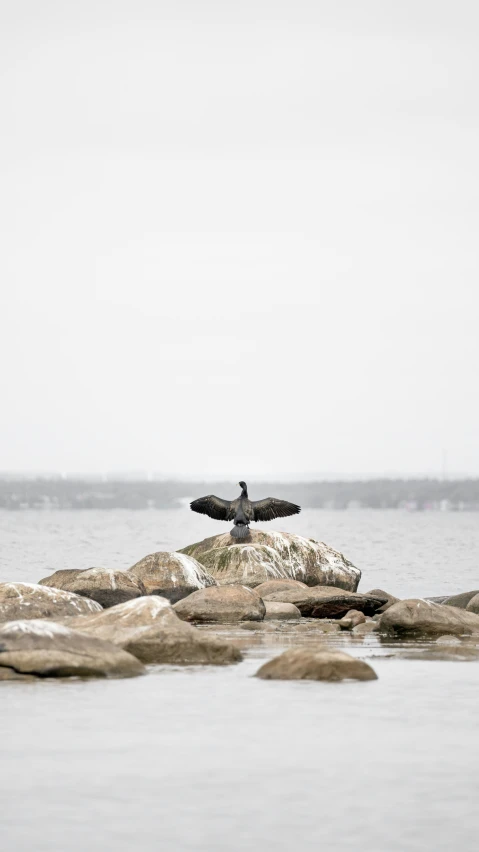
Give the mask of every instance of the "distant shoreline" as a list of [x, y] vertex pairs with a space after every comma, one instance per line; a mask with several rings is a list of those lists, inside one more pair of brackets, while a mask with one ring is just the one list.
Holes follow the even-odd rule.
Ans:
[[[38, 477], [26, 478], [0, 477], [0, 509], [15, 511], [30, 509], [66, 509], [71, 510], [94, 509], [166, 509], [177, 508], [200, 494], [214, 493], [226, 497], [236, 495], [237, 485], [233, 482], [207, 482], [172, 480], [123, 480], [47, 478]], [[251, 485], [252, 498], [257, 499], [263, 496], [278, 496], [298, 503], [304, 508], [336, 509], [340, 510], [368, 508], [419, 511], [479, 511], [479, 479], [449, 479], [420, 478], [414, 479], [386, 479], [282, 482], [258, 481]]]

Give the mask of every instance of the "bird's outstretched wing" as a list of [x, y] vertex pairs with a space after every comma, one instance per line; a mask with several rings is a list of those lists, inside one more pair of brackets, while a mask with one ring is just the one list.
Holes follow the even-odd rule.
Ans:
[[301, 511], [300, 506], [287, 501], [274, 498], [267, 498], [257, 501], [252, 501], [253, 521], [268, 521], [278, 517], [284, 517], [299, 513]]
[[232, 510], [231, 502], [218, 497], [214, 495], [210, 495], [196, 499], [190, 503], [190, 507], [193, 511], [207, 515], [212, 518], [225, 521], [234, 519], [234, 510]]

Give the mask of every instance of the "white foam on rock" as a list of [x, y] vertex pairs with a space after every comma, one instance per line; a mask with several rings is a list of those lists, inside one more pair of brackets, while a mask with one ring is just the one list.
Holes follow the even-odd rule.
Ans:
[[[190, 585], [200, 588], [206, 588], [208, 576], [202, 565], [196, 560], [188, 555], [176, 552], [173, 552], [169, 555], [180, 564], [185, 581]], [[171, 579], [176, 580], [173, 574]]]
[[51, 638], [58, 636], [66, 636], [72, 633], [71, 629], [52, 621], [35, 619], [29, 620], [16, 620], [7, 622], [0, 627], [0, 637], [2, 632], [8, 633], [31, 634]]

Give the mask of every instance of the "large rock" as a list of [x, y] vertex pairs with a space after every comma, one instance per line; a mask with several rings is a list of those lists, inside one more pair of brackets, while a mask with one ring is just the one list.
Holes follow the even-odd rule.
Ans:
[[479, 614], [479, 593], [475, 595], [468, 601], [466, 608], [467, 611], [472, 613]]
[[262, 599], [256, 592], [243, 586], [228, 586], [222, 587], [216, 586], [203, 589], [193, 593], [175, 604], [174, 608], [178, 616], [183, 620], [201, 623], [215, 622], [220, 623], [229, 623], [245, 621], [262, 621], [266, 610]]
[[77, 618], [68, 622], [77, 630], [111, 642], [123, 648], [145, 663], [186, 665], [199, 664], [210, 664], [217, 665], [237, 662], [243, 659], [240, 651], [231, 643], [207, 635], [181, 620], [175, 613], [168, 600], [156, 595], [132, 600], [87, 617]]
[[200, 589], [216, 585], [216, 581], [211, 577], [200, 563], [195, 559], [182, 553], [168, 552], [156, 552], [145, 557], [128, 570], [128, 574], [136, 580], [142, 582], [148, 595], [160, 595], [174, 603]]
[[447, 597], [443, 602], [446, 606], [452, 606], [463, 609], [468, 609], [468, 606], [472, 599], [477, 595], [479, 595], [479, 590], [474, 590], [472, 591], [466, 592]]
[[16, 583], [0, 583], [0, 623], [20, 619], [59, 618], [77, 615], [84, 615], [101, 610], [101, 606], [96, 602], [75, 594], [53, 588], [48, 588], [37, 584], [14, 582]]
[[296, 590], [308, 588], [306, 584], [299, 581], [283, 579], [281, 580], [269, 580], [255, 587], [255, 591], [264, 599], [264, 596], [276, 592], [281, 592], [287, 589], [290, 590]]
[[240, 543], [228, 533], [215, 536], [184, 548], [181, 552], [194, 557], [202, 564], [219, 585], [240, 584], [255, 587], [269, 580], [290, 579], [302, 581], [308, 586], [329, 585], [352, 591], [356, 590], [362, 573], [340, 553], [323, 543], [296, 535], [271, 531], [252, 530], [246, 541]]
[[61, 624], [46, 620], [18, 620], [6, 623], [0, 627], [0, 671], [3, 675], [3, 679], [16, 680], [19, 676], [32, 675], [38, 677], [130, 677], [144, 673], [144, 667], [137, 658], [109, 642], [85, 635]]
[[266, 610], [264, 618], [266, 620], [280, 620], [284, 621], [289, 620], [297, 620], [301, 618], [301, 614], [298, 608], [294, 605], [290, 603], [264, 601], [265, 609]]
[[433, 635], [451, 634], [455, 635], [479, 633], [479, 616], [472, 612], [422, 599], [408, 599], [395, 604], [382, 615], [379, 624], [379, 631], [390, 635], [411, 636], [426, 634]]
[[377, 679], [375, 672], [366, 662], [357, 659], [343, 652], [320, 646], [315, 649], [300, 648], [288, 650], [276, 658], [263, 665], [255, 676], [264, 679], [287, 680], [302, 680], [335, 681], [350, 679], [363, 681]]
[[288, 603], [292, 603], [297, 606], [303, 616], [314, 618], [341, 618], [346, 615], [348, 611], [353, 609], [362, 612], [366, 615], [373, 615], [375, 611], [385, 603], [384, 598], [339, 590], [335, 587], [323, 586], [316, 586], [303, 589], [288, 589], [264, 595], [262, 600]]
[[56, 571], [51, 575], [39, 581], [41, 585], [66, 590], [89, 598], [98, 602], [103, 607], [110, 607], [129, 600], [140, 597], [146, 593], [145, 589], [141, 580], [134, 578], [124, 571], [99, 567], [83, 570], [67, 569]]

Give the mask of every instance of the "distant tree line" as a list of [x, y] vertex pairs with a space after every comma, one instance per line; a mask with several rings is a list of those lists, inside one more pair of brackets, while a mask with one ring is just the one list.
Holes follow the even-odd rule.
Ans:
[[[31, 508], [84, 509], [110, 509], [121, 508], [134, 509], [178, 507], [185, 499], [210, 493], [232, 498], [238, 495], [237, 483], [213, 482], [206, 483], [179, 481], [100, 481], [73, 479], [36, 478], [24, 479], [0, 478], [0, 509], [19, 510]], [[249, 487], [251, 499], [258, 499], [265, 496], [278, 496], [298, 503], [305, 508], [330, 508], [337, 509], [360, 508], [404, 508], [412, 510], [479, 510], [479, 479], [448, 480], [430, 479], [373, 479], [356, 481], [331, 481], [288, 483], [256, 482]]]

